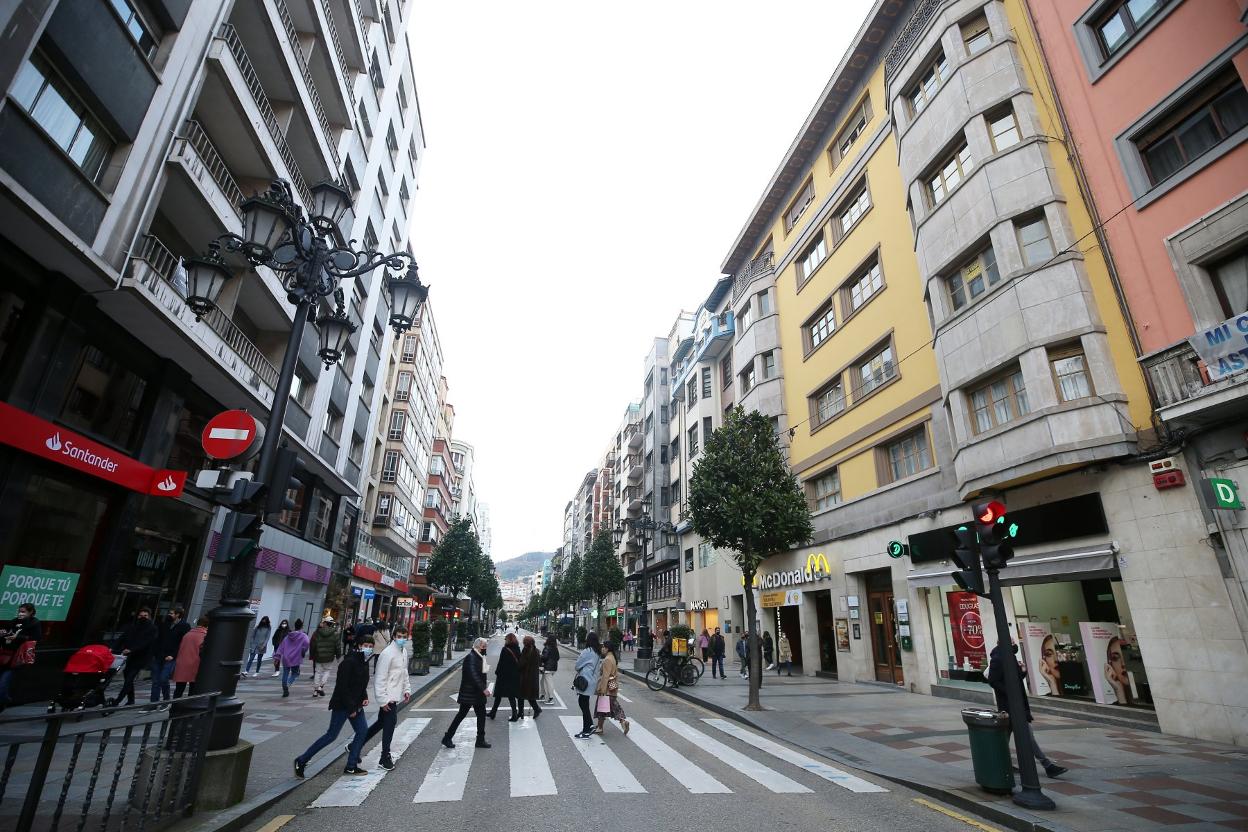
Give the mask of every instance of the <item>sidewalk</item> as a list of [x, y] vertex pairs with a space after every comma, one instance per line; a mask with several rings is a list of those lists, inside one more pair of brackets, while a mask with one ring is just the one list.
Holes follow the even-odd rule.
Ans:
[[[728, 680], [713, 679], [708, 673], [692, 688], [679, 688], [676, 694], [827, 757], [867, 770], [973, 811], [1011, 828], [1088, 832], [1207, 829], [1248, 829], [1248, 749], [1038, 713], [1032, 726], [1038, 743], [1050, 757], [1071, 770], [1058, 781], [1041, 775], [1041, 788], [1059, 805], [1055, 812], [1029, 813], [1005, 798], [988, 794], [975, 784], [967, 734], [959, 712], [967, 703], [867, 684], [844, 683], [810, 677], [765, 675], [761, 696], [763, 712], [744, 712], [749, 688], [733, 671]], [[621, 670], [639, 684], [643, 680], [628, 667]]]

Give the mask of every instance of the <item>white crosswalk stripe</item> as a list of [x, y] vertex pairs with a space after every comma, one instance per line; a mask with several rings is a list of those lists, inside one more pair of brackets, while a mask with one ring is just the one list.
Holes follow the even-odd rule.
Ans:
[[[343, 775], [326, 789], [308, 808], [360, 806], [388, 772], [379, 766], [381, 747], [379, 742], [362, 760], [361, 767], [369, 772], [366, 776]], [[430, 718], [412, 718], [397, 725], [391, 744], [391, 758], [397, 762], [410, 744], [430, 722]]]
[[[670, 774], [690, 792], [698, 794], [711, 793], [731, 793], [731, 789], [676, 751], [635, 720], [630, 720], [631, 726], [628, 738], [660, 766]], [[617, 730], [621, 730], [617, 724]]]
[[682, 720], [671, 718], [658, 718], [656, 721], [733, 768], [738, 772], [752, 779], [776, 793], [810, 793], [811, 789], [780, 773], [756, 761], [744, 754], [686, 724]]
[[567, 716], [561, 717], [561, 721], [569, 736], [573, 738], [573, 744], [596, 778], [603, 791], [609, 793], [645, 793], [646, 790], [618, 757], [598, 735], [585, 739], [576, 739], [574, 735], [582, 729], [582, 717]]
[[464, 721], [453, 738], [454, 749], [440, 747], [414, 799], [413, 803], [450, 802], [462, 800], [475, 749], [474, 745], [476, 736], [475, 718]]
[[511, 797], [521, 797], [557, 794], [557, 788], [542, 743], [535, 719], [524, 719], [509, 725], [509, 756], [511, 780]]
[[863, 793], [876, 793], [889, 791], [884, 788], [792, 750], [760, 735], [742, 728], [736, 724], [720, 718], [704, 718], [703, 721], [715, 728], [745, 742], [753, 747], [798, 766], [826, 780], [854, 792]]

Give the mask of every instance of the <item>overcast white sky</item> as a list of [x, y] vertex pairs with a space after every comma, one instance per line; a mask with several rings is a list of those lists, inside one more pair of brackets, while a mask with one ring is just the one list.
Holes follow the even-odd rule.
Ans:
[[476, 447], [475, 486], [491, 509], [494, 559], [502, 560], [533, 550], [553, 550], [562, 543], [562, 510], [586, 472], [597, 465], [627, 405], [641, 393], [643, 359], [653, 336], [666, 336], [680, 309], [694, 310], [713, 287], [722, 261], [870, 7], [869, 0], [566, 2], [434, 2], [416, 3], [411, 47], [427, 146], [414, 206], [413, 246], [436, 313], [456, 417], [455, 437]]

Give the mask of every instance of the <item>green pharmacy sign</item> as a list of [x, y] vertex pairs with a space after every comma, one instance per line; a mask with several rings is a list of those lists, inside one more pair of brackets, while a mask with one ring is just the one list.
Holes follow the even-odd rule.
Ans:
[[23, 566], [6, 565], [0, 573], [0, 619], [10, 619], [16, 616], [17, 608], [24, 603], [34, 604], [39, 620], [52, 622], [65, 621], [79, 580], [79, 574], [67, 572], [37, 569]]

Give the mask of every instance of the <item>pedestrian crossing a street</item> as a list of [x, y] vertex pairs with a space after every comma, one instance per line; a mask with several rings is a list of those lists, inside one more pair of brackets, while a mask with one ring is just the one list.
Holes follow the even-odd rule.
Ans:
[[[634, 718], [627, 736], [617, 727], [607, 728], [607, 735], [578, 739], [582, 718], [563, 715], [556, 720], [527, 719], [508, 724], [505, 741], [496, 740], [494, 750], [479, 750], [474, 746], [475, 724], [463, 722], [453, 739], [456, 747], [417, 754], [412, 747], [432, 721], [428, 716], [406, 719], [397, 729], [392, 749], [394, 758], [405, 757], [397, 770], [402, 785], [420, 783], [411, 797], [402, 797], [415, 803], [452, 803], [465, 800], [475, 764], [497, 772], [504, 761], [509, 771], [510, 797], [558, 796], [560, 783], [582, 781], [581, 772], [566, 767], [583, 765], [605, 795], [645, 794], [678, 788], [692, 794], [749, 796], [760, 788], [773, 794], [811, 794], [822, 790], [814, 779], [801, 782], [802, 775], [813, 776], [854, 794], [884, 793], [889, 790], [797, 751], [726, 719], [658, 717], [643, 723]], [[377, 766], [379, 750], [374, 748], [362, 765], [369, 775], [337, 778], [308, 806], [312, 809], [361, 806], [392, 773]], [[560, 764], [558, 782], [550, 762]], [[387, 787], [391, 792], [398, 786], [392, 778]]]

